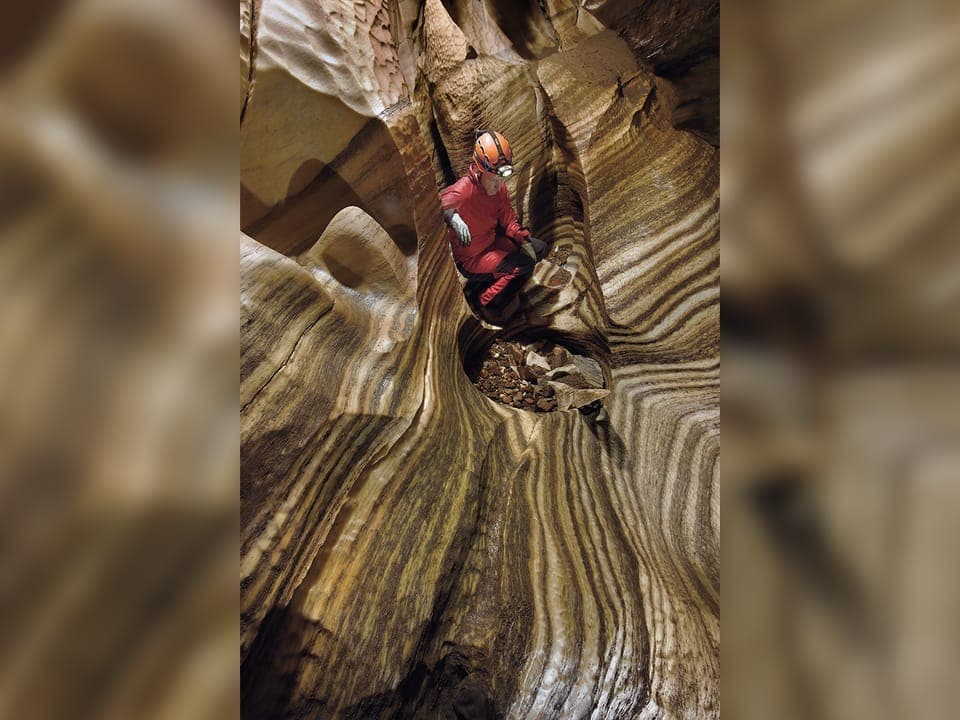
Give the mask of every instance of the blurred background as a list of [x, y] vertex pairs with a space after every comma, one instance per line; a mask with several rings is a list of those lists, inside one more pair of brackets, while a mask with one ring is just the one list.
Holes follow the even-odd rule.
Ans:
[[[956, 2], [823, 0], [804, 3], [725, 0], [721, 13], [721, 185], [723, 533], [722, 708], [728, 718], [947, 718], [958, 704], [960, 562], [960, 411], [960, 82], [960, 7]], [[239, 715], [238, 622], [238, 255], [236, 5], [172, 0], [44, 0], [8, 7], [0, 33], [0, 449], [0, 718], [225, 718]]]
[[958, 703], [960, 562], [960, 387], [957, 364], [960, 335], [960, 6], [956, 2], [827, 0], [803, 3], [725, 0], [721, 16], [721, 197], [723, 531], [722, 698], [724, 715], [729, 719], [955, 717]]
[[5, 7], [0, 48], [0, 501], [0, 718], [227, 718], [239, 715], [238, 620], [239, 434], [238, 411], [238, 256], [236, 8], [208, 3], [121, 1], [60, 2], [44, 0]]

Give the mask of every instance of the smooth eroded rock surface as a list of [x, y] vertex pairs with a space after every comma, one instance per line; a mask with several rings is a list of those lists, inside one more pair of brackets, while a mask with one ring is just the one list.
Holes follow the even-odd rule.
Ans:
[[[632, 43], [640, 16], [558, 0], [522, 5], [476, 0], [345, 3], [255, 0], [242, 5], [242, 321], [241, 416], [242, 450], [241, 646], [244, 717], [320, 718], [596, 718], [719, 717], [719, 294], [717, 149], [675, 123], [676, 93]], [[536, 331], [569, 349], [569, 363], [545, 366], [558, 412], [536, 412], [495, 403], [472, 385], [465, 368], [496, 339], [468, 310], [447, 247], [437, 191], [465, 170], [474, 127], [495, 126], [512, 141], [518, 171], [507, 183], [522, 223], [564, 254], [562, 269], [543, 262], [524, 290], [527, 324], [501, 332], [501, 340]], [[699, 41], [669, 45], [678, 59]]]

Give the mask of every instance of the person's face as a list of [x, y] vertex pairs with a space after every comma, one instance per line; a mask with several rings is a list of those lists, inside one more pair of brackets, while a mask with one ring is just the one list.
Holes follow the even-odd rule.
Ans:
[[498, 174], [482, 171], [480, 172], [482, 185], [487, 194], [492, 195], [496, 194], [500, 187], [502, 180]]

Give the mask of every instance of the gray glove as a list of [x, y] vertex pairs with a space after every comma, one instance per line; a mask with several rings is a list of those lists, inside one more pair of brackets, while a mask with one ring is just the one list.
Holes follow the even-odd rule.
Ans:
[[531, 242], [527, 241], [521, 245], [521, 249], [525, 252], [530, 256], [532, 260], [537, 261], [537, 254], [535, 249]]
[[471, 242], [470, 231], [465, 221], [455, 212], [450, 219], [450, 225], [456, 233], [462, 246], [469, 246]]

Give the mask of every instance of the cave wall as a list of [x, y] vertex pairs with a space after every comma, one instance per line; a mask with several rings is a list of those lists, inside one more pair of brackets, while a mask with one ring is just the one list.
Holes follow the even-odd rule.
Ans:
[[[709, 3], [669, 13], [666, 4], [544, 2], [519, 6], [495, 1], [241, 2], [241, 521], [241, 650], [245, 717], [451, 717], [719, 717], [719, 294], [717, 149], [674, 121], [682, 93], [643, 55], [645, 45], [685, 36], [664, 46], [676, 63], [697, 54], [712, 23]], [[548, 243], [570, 246], [581, 264], [571, 284], [556, 290], [534, 281], [527, 287], [537, 330], [576, 347], [602, 364], [610, 392], [599, 415], [572, 411], [536, 415], [496, 404], [479, 394], [464, 373], [464, 360], [495, 336], [470, 315], [449, 257], [437, 191], [466, 169], [474, 127], [495, 126], [512, 141], [518, 171], [507, 183], [521, 220]]]

